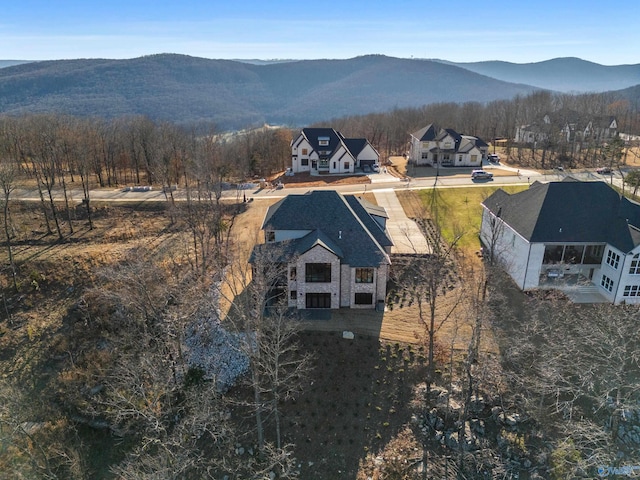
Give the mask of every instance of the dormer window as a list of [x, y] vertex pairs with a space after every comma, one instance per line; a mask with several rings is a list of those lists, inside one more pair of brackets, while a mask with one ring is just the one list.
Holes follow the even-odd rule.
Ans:
[[265, 239], [267, 243], [270, 243], [275, 242], [275, 232], [273, 231], [265, 231]]
[[330, 138], [328, 137], [318, 137], [318, 142], [319, 146], [328, 146], [329, 144]]

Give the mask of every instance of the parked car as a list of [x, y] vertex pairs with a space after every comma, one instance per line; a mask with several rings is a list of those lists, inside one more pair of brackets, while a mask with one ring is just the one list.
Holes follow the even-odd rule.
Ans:
[[498, 154], [489, 154], [488, 157], [488, 161], [494, 163], [498, 163], [500, 162], [500, 158]]
[[368, 165], [363, 165], [362, 169], [364, 173], [371, 173], [371, 171], [372, 171], [370, 166]]
[[493, 177], [493, 173], [483, 170], [473, 170], [471, 174], [471, 178], [474, 179], [492, 179]]
[[291, 167], [287, 167], [285, 171], [285, 176], [294, 176], [294, 173]]
[[608, 167], [599, 167], [601, 168], [597, 168], [596, 171], [599, 174], [608, 174], [612, 173], [612, 169]]
[[373, 164], [371, 168], [372, 168], [373, 172], [379, 173], [380, 172], [380, 168], [378, 164]]

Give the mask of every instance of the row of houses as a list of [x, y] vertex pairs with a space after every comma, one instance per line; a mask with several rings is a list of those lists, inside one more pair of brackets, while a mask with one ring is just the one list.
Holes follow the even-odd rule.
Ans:
[[[614, 303], [640, 303], [640, 205], [621, 196], [604, 182], [579, 182], [568, 177], [563, 182], [533, 183], [526, 191], [510, 194], [500, 189], [484, 200], [480, 238], [486, 253], [506, 270], [520, 289], [553, 288], [564, 290], [582, 285], [594, 286], [606, 301]], [[288, 307], [299, 309], [374, 308], [384, 304], [393, 242], [386, 228], [387, 213], [384, 209], [355, 196], [344, 196], [335, 191], [313, 191], [303, 195], [289, 195], [269, 208], [263, 223], [264, 243], [255, 246], [251, 258], [254, 267], [266, 258], [268, 263], [281, 265], [286, 273], [274, 286], [277, 296], [285, 296]], [[293, 172], [332, 173], [347, 173], [379, 163], [379, 155], [366, 139], [347, 138], [332, 128], [305, 128], [292, 143], [292, 168]], [[480, 166], [487, 155], [488, 145], [479, 138], [460, 134], [452, 130], [429, 125], [411, 134], [409, 159], [417, 165], [454, 166]]]
[[[366, 138], [348, 138], [332, 128], [304, 128], [291, 143], [291, 168], [294, 173], [307, 172], [314, 174], [351, 174], [357, 171], [380, 164], [380, 155]], [[488, 152], [488, 144], [478, 137], [461, 134], [452, 129], [446, 129], [430, 124], [410, 135], [409, 159], [416, 165], [423, 165], [453, 167], [480, 167]]]
[[563, 109], [552, 113], [547, 113], [538, 122], [517, 126], [514, 141], [518, 143], [526, 143], [530, 144], [541, 143], [552, 140], [573, 144], [600, 142], [605, 142], [619, 135], [616, 116], [587, 116], [568, 109]]

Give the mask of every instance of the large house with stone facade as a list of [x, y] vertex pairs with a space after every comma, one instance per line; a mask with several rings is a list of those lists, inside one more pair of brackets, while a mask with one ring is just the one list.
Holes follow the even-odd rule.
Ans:
[[265, 243], [255, 245], [250, 261], [255, 269], [264, 259], [268, 262], [282, 265], [286, 275], [278, 283], [279, 294], [286, 295], [287, 306], [299, 309], [378, 308], [384, 305], [389, 268], [392, 243], [386, 231], [387, 216], [384, 208], [372, 204], [356, 196], [345, 196], [335, 191], [312, 191], [302, 195], [290, 195], [282, 199], [268, 209], [262, 225]]
[[306, 172], [318, 174], [328, 173], [335, 174], [346, 174], [353, 173], [358, 169], [362, 169], [365, 165], [370, 167], [379, 163], [379, 155], [375, 148], [364, 138], [347, 138], [332, 128], [305, 128], [291, 141], [292, 157], [292, 169], [293, 173]]
[[416, 165], [423, 165], [451, 167], [480, 167], [488, 152], [488, 144], [478, 137], [460, 134], [452, 129], [443, 129], [431, 124], [411, 134], [409, 160]]
[[590, 288], [612, 303], [640, 303], [640, 205], [621, 196], [604, 182], [581, 182], [568, 177], [564, 181], [545, 183], [535, 182], [525, 191], [509, 194], [499, 189], [482, 202], [483, 212], [480, 236], [485, 254], [501, 264], [522, 291], [540, 288], [574, 291], [578, 288]]

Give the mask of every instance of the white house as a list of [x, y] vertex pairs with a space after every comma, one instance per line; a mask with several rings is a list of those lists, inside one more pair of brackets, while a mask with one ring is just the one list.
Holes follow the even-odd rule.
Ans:
[[482, 160], [487, 156], [488, 145], [478, 137], [462, 135], [451, 129], [442, 129], [431, 124], [411, 134], [409, 159], [416, 165], [424, 165], [454, 167], [477, 167], [482, 165]]
[[278, 286], [286, 296], [288, 307], [300, 309], [374, 308], [384, 303], [392, 242], [386, 232], [386, 213], [384, 208], [373, 205], [355, 196], [344, 196], [335, 191], [313, 191], [303, 195], [289, 195], [270, 207], [267, 212], [262, 227], [266, 242], [255, 246], [250, 261], [255, 266], [260, 256], [267, 255], [270, 261], [286, 265], [287, 277]]
[[339, 132], [331, 128], [304, 128], [291, 144], [292, 154], [292, 172], [330, 173], [345, 174], [352, 173], [366, 165], [379, 164], [379, 154], [371, 144], [364, 138], [346, 138]]
[[526, 190], [512, 195], [498, 189], [482, 203], [483, 213], [480, 237], [486, 253], [504, 267], [521, 290], [548, 288], [562, 290], [574, 289], [580, 285], [591, 285], [611, 303], [640, 303], [640, 205], [621, 196], [604, 182], [580, 182], [568, 177], [563, 182], [535, 183]]

